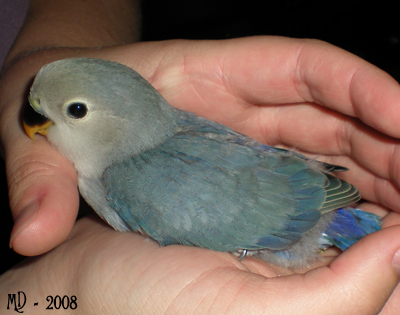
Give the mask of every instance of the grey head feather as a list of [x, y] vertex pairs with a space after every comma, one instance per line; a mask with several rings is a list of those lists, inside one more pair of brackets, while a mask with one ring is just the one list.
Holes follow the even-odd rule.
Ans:
[[[38, 102], [44, 114], [55, 123], [48, 133], [48, 139], [56, 148], [72, 162], [80, 175], [86, 177], [97, 177], [110, 165], [149, 148], [156, 146], [175, 132], [175, 112], [172, 108], [152, 86], [136, 72], [130, 68], [114, 62], [104, 60], [85, 58], [73, 58], [54, 62], [43, 67], [37, 76], [31, 89], [30, 97]], [[84, 103], [88, 108], [88, 114], [81, 119], [76, 119], [68, 115], [68, 106], [73, 103]]]

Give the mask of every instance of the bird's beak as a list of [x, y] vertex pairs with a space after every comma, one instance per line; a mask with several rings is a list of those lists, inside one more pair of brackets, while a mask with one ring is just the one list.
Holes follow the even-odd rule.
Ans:
[[33, 141], [36, 133], [46, 136], [48, 130], [54, 123], [42, 114], [43, 113], [41, 108], [37, 101], [33, 100], [34, 99], [29, 98], [30, 105], [27, 103], [23, 111], [23, 126], [26, 133]]
[[27, 135], [33, 140], [34, 140], [34, 135], [37, 133], [46, 136], [47, 134], [48, 128], [52, 126], [53, 124], [53, 122], [49, 120], [47, 120], [44, 124], [36, 125], [28, 125], [24, 120], [23, 123], [24, 129]]

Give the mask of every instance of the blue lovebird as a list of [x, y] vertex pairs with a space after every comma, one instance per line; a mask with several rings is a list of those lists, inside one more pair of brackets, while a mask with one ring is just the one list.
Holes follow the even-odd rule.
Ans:
[[240, 258], [249, 255], [259, 257], [270, 263], [292, 269], [306, 267], [318, 259], [320, 250], [334, 245], [344, 250], [364, 236], [381, 228], [379, 217], [347, 206], [360, 200], [360, 194], [354, 186], [332, 175], [334, 172], [347, 170], [342, 167], [312, 160], [298, 153], [267, 146], [217, 123], [171, 107], [155, 89], [135, 71], [118, 63], [97, 59], [77, 58], [58, 61], [44, 66], [37, 75], [30, 91], [29, 102], [40, 118], [34, 118], [27, 110], [24, 114], [25, 131], [33, 139], [35, 133], [45, 135], [55, 148], [73, 163], [78, 175], [80, 193], [99, 215], [117, 231], [137, 231], [157, 241], [160, 245], [181, 244], [240, 254]]

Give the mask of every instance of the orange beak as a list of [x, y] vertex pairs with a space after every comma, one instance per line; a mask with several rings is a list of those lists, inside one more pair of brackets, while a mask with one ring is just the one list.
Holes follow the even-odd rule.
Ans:
[[49, 128], [53, 125], [53, 122], [49, 120], [46, 121], [46, 122], [40, 125], [28, 125], [24, 120], [23, 123], [24, 129], [27, 135], [33, 140], [34, 140], [34, 135], [37, 133], [46, 137], [48, 129]]
[[54, 123], [46, 117], [40, 114], [33, 109], [38, 107], [37, 103], [32, 104], [32, 100], [30, 99], [31, 105], [30, 107], [28, 103], [23, 110], [23, 126], [26, 133], [33, 141], [36, 133], [46, 136], [48, 130]]

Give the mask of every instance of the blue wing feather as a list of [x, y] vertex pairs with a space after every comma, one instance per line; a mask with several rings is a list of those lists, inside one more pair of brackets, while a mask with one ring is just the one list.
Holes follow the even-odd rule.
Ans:
[[334, 245], [340, 249], [345, 250], [363, 237], [376, 231], [381, 229], [381, 222], [380, 218], [374, 214], [355, 209], [350, 208], [346, 208], [337, 210], [334, 217], [322, 235], [321, 239], [321, 243], [329, 246]]

